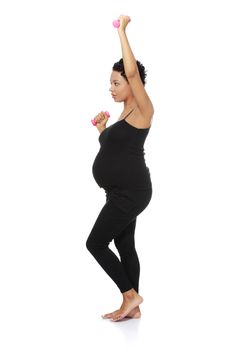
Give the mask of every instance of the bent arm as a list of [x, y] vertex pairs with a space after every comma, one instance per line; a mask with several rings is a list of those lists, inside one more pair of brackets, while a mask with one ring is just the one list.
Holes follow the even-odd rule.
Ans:
[[118, 32], [120, 40], [125, 73], [131, 88], [137, 104], [140, 110], [143, 117], [149, 121], [150, 121], [153, 115], [154, 111], [152, 103], [145, 89], [142, 81], [140, 76], [136, 60], [130, 46], [125, 30], [127, 23], [125, 18], [122, 18], [122, 25], [119, 27]]

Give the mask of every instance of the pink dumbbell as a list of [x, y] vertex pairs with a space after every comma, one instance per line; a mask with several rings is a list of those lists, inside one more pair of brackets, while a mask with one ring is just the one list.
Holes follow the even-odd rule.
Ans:
[[[96, 126], [97, 122], [96, 123], [95, 119], [92, 119], [91, 121], [94, 126]], [[110, 116], [109, 112], [107, 111], [104, 112], [107, 117], [109, 118]]]
[[120, 20], [114, 20], [113, 23], [113, 25], [115, 28], [119, 28], [120, 24]]
[[[115, 28], [119, 28], [120, 24], [120, 20], [118, 19], [119, 20], [115, 20], [113, 21], [113, 25]], [[130, 17], [129, 16], [129, 21], [131, 21]]]

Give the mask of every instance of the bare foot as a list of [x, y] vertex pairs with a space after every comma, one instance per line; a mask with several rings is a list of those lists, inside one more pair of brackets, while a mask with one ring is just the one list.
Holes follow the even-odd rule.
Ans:
[[[139, 306], [136, 307], [128, 313], [125, 317], [128, 318], [140, 318], [141, 316], [141, 312]], [[115, 311], [114, 312], [103, 315], [102, 318], [106, 319], [110, 319], [114, 317], [116, 314], [116, 313], [120, 311], [119, 309]]]
[[133, 314], [133, 310], [137, 307], [143, 302], [143, 298], [133, 289], [123, 293], [123, 302], [119, 310], [116, 311], [111, 317], [113, 321], [118, 321], [130, 314], [131, 315]]
[[140, 318], [141, 316], [141, 312], [139, 306], [136, 307], [128, 313], [125, 317], [128, 318]]

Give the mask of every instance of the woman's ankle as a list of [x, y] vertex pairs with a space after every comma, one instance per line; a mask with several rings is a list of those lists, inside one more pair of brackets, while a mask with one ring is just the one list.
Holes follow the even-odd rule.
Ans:
[[131, 289], [123, 293], [121, 294], [123, 294], [123, 298], [126, 299], [132, 298], [133, 297], [138, 294], [135, 290], [134, 288]]

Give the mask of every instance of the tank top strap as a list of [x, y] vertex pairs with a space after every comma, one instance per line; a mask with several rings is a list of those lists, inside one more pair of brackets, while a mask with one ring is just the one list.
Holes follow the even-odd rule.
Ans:
[[123, 118], [124, 119], [125, 119], [133, 112], [134, 108]]

